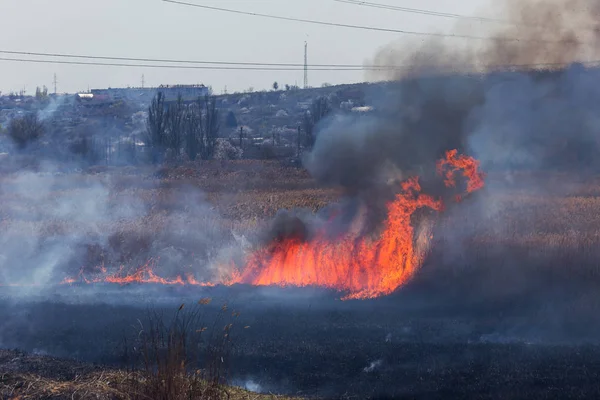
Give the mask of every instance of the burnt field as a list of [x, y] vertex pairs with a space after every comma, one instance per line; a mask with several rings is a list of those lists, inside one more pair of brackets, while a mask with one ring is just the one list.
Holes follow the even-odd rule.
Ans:
[[[360, 303], [336, 303], [326, 296], [294, 298], [295, 302], [277, 299], [290, 295], [279, 291], [274, 298], [255, 294], [241, 304], [231, 303], [241, 314], [238, 323], [241, 327], [233, 333], [234, 346], [230, 362], [230, 383], [256, 390], [302, 396], [333, 398], [384, 398], [388, 397], [421, 398], [446, 398], [450, 396], [467, 396], [481, 398], [560, 398], [596, 396], [600, 350], [592, 345], [565, 343], [565, 330], [559, 331], [563, 344], [552, 344], [543, 337], [553, 335], [554, 326], [513, 310], [500, 317], [498, 312], [480, 310], [477, 314], [452, 312], [443, 307], [419, 308], [414, 305], [403, 307], [388, 301], [371, 300]], [[123, 338], [134, 338], [139, 330], [138, 320], [145, 321], [147, 314], [143, 307], [131, 305], [73, 304], [45, 302], [34, 305], [7, 303], [2, 318], [15, 334], [3, 336], [4, 346], [16, 346], [38, 354], [50, 354], [96, 362], [111, 366], [123, 366]], [[151, 309], [172, 315], [177, 307], [158, 306], [154, 304]], [[226, 297], [236, 297], [233, 289]]]
[[[485, 188], [436, 217], [429, 250], [414, 278], [390, 295], [374, 299], [341, 301], [339, 292], [314, 288], [282, 288], [245, 285], [205, 287], [186, 285], [85, 283], [78, 279], [69, 284], [60, 284], [67, 277], [76, 277], [83, 270], [91, 277], [99, 266], [136, 268], [154, 258], [153, 271], [162, 278], [193, 273], [198, 281], [208, 280], [225, 260], [239, 258], [240, 247], [259, 247], [265, 224], [281, 209], [304, 208], [314, 213], [341, 196], [339, 190], [318, 186], [304, 171], [271, 163], [236, 162], [211, 165], [192, 164], [176, 168], [96, 170], [81, 174], [55, 174], [21, 173], [3, 177], [1, 199], [3, 258], [0, 317], [0, 346], [114, 367], [128, 367], [136, 336], [154, 312], [171, 319], [181, 304], [202, 309], [203, 324], [211, 328], [227, 303], [227, 319], [235, 312], [227, 370], [229, 383], [264, 392], [332, 398], [398, 397], [419, 398], [477, 397], [482, 398], [570, 398], [598, 396], [597, 382], [600, 374], [599, 273], [598, 265], [600, 182], [595, 177], [566, 173], [489, 172]], [[198, 300], [209, 298], [211, 304], [197, 305]], [[42, 357], [35, 368], [44, 370]]]

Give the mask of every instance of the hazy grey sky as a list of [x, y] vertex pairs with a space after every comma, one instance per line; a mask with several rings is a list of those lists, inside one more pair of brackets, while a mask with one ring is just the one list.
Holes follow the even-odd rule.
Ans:
[[[399, 34], [329, 27], [274, 20], [181, 6], [153, 0], [0, 0], [0, 50], [64, 53], [109, 56], [229, 61], [302, 63], [304, 40], [309, 42], [309, 63], [334, 64], [361, 64], [372, 56], [378, 48], [404, 36]], [[0, 61], [0, 91], [17, 91], [24, 88], [31, 94], [37, 85], [51, 87], [54, 73], [58, 76], [60, 92], [72, 92], [100, 87], [139, 86], [144, 73], [147, 86], [162, 84], [204, 83], [220, 93], [226, 85], [229, 92], [270, 87], [273, 82], [302, 84], [303, 71], [238, 71], [188, 70], [37, 64]], [[417, 31], [438, 32], [449, 31], [457, 20], [397, 12], [339, 3], [332, 0], [185, 0], [200, 4], [301, 18]], [[452, 2], [437, 0], [371, 0], [382, 3], [470, 15], [485, 14], [486, 0], [467, 0]], [[324, 82], [335, 84], [364, 80], [364, 73], [355, 71], [311, 71], [308, 84], [319, 86]], [[0, 54], [0, 57], [19, 57]], [[415, 36], [405, 36], [415, 41]]]

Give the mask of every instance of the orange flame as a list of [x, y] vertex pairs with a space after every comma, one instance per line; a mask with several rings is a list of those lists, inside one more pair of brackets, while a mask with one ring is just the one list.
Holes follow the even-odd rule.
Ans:
[[149, 262], [132, 272], [126, 272], [125, 267], [121, 266], [117, 272], [108, 275], [106, 268], [100, 266], [100, 273], [92, 278], [86, 277], [82, 269], [77, 278], [65, 278], [60, 284], [66, 284], [83, 283], [87, 284], [100, 283], [111, 283], [121, 285], [136, 283], [147, 284], [178, 285], [205, 286], [203, 287], [214, 286], [214, 284], [201, 282], [197, 281], [193, 275], [187, 275], [184, 279], [181, 275], [171, 279], [158, 276], [154, 271], [154, 260], [150, 260]]
[[410, 218], [417, 209], [427, 207], [438, 211], [442, 209], [442, 203], [429, 196], [421, 194], [418, 179], [414, 178], [402, 183], [402, 191], [388, 207], [388, 219], [380, 239], [341, 237], [337, 243], [331, 243], [322, 235], [309, 242], [303, 243], [295, 239], [287, 240], [272, 245], [251, 255], [242, 273], [240, 282], [263, 286], [271, 285], [286, 286], [319, 286], [349, 292], [345, 299], [371, 298], [391, 293], [413, 276], [425, 255], [413, 248], [413, 228], [410, 223]]
[[455, 176], [458, 171], [462, 170], [463, 175], [467, 180], [467, 193], [472, 193], [484, 187], [484, 182], [485, 174], [479, 171], [480, 162], [474, 159], [474, 158], [463, 155], [457, 156], [458, 153], [456, 149], [454, 150], [446, 151], [446, 157], [438, 161], [437, 166], [437, 172], [446, 178], [444, 182], [447, 187], [456, 187], [456, 181]]

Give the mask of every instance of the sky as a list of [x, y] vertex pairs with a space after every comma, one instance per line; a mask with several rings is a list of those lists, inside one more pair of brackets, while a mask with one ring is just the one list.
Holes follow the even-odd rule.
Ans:
[[[383, 46], [395, 41], [421, 39], [414, 36], [391, 33], [322, 26], [227, 13], [168, 3], [160, 0], [0, 0], [0, 50], [140, 58], [271, 63], [303, 63], [304, 41], [308, 42], [309, 64], [364, 64]], [[143, 74], [146, 86], [165, 84], [204, 84], [212, 87], [215, 93], [268, 89], [276, 81], [281, 85], [303, 84], [303, 71], [203, 70], [196, 70], [44, 64], [27, 63], [0, 60], [0, 91], [6, 93], [25, 89], [27, 94], [34, 94], [36, 86], [46, 85], [52, 91], [54, 73], [58, 81], [58, 91], [71, 93], [95, 88], [141, 86]], [[331, 0], [185, 0], [198, 4], [299, 18], [425, 32], [449, 32], [458, 21], [454, 19], [399, 12], [342, 3]], [[488, 0], [464, 0], [453, 2], [438, 0], [370, 0], [379, 3], [460, 14], [489, 16]], [[309, 86], [365, 81], [365, 71], [309, 71]], [[41, 58], [37, 57], [0, 54], [0, 58]]]

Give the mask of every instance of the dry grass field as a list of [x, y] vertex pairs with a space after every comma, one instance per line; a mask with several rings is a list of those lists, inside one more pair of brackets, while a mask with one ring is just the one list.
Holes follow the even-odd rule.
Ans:
[[[86, 247], [86, 260], [78, 260], [79, 267], [137, 262], [149, 257], [154, 244], [164, 247], [174, 246], [189, 252], [201, 253], [202, 246], [229, 239], [232, 232], [253, 238], [280, 209], [305, 209], [314, 212], [339, 198], [342, 192], [335, 188], [319, 187], [304, 170], [280, 165], [276, 162], [239, 161], [190, 164], [171, 168], [111, 168], [95, 167], [84, 173], [45, 175], [34, 174], [6, 175], [0, 178], [0, 226], [4, 243], [33, 236], [45, 239], [77, 235], [80, 245]], [[562, 173], [512, 173], [509, 178], [503, 173], [490, 173], [484, 190], [440, 216], [434, 241], [434, 260], [436, 248], [444, 250], [444, 267], [461, 270], [470, 266], [481, 270], [498, 261], [494, 250], [520, 264], [528, 264], [531, 260], [548, 259], [555, 265], [559, 260], [570, 261], [559, 268], [576, 274], [597, 275], [596, 261], [600, 242], [600, 178], [580, 177]], [[194, 240], [178, 234], [164, 235], [172, 227], [175, 220], [179, 230], [194, 231]]]

